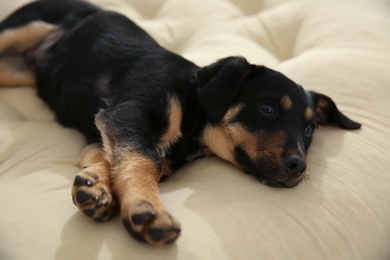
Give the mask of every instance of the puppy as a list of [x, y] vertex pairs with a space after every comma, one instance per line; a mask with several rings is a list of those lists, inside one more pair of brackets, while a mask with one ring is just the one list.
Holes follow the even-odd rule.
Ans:
[[255, 176], [263, 184], [280, 187], [292, 187], [298, 184], [306, 174], [306, 157], [316, 125], [333, 125], [346, 129], [358, 129], [361, 125], [344, 116], [329, 97], [319, 93], [307, 91], [280, 73], [265, 67], [251, 64], [241, 57], [226, 57], [206, 67], [201, 67], [161, 47], [148, 34], [127, 18], [120, 14], [103, 10], [89, 3], [76, 0], [44, 0], [28, 4], [15, 12], [0, 24], [0, 52], [2, 56], [20, 54], [29, 69], [21, 70], [11, 67], [0, 67], [0, 83], [8, 85], [35, 84], [39, 95], [55, 113], [57, 119], [62, 125], [75, 128], [84, 134], [90, 143], [80, 154], [81, 172], [76, 176], [72, 190], [73, 202], [85, 216], [98, 221], [107, 221], [119, 211], [125, 227], [134, 238], [155, 245], [169, 244], [175, 241], [180, 233], [180, 223], [166, 211], [159, 197], [158, 183], [163, 176], [167, 176], [187, 162], [202, 156], [215, 155], [233, 164], [244, 171]]

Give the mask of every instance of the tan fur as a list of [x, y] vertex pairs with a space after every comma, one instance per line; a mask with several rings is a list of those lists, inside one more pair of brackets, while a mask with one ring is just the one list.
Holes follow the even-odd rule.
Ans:
[[207, 125], [204, 130], [200, 141], [205, 145], [207, 150], [210, 150], [221, 158], [239, 166], [234, 157], [234, 150], [237, 145], [241, 146], [249, 156], [254, 161], [260, 157], [266, 155], [273, 155], [274, 158], [279, 158], [283, 152], [283, 145], [287, 137], [281, 132], [277, 132], [273, 134], [260, 132], [254, 133], [249, 132], [241, 123], [229, 123], [234, 116], [236, 116], [242, 108], [241, 104], [230, 109], [225, 115], [220, 124], [216, 125]]
[[159, 193], [157, 185], [161, 176], [160, 172], [156, 167], [154, 162], [148, 158], [136, 152], [132, 152], [121, 155], [122, 161], [112, 168], [113, 186], [115, 192], [120, 200], [121, 206], [124, 211], [123, 214], [126, 214], [126, 209], [129, 208], [132, 203], [138, 200], [145, 200], [151, 203], [156, 208], [162, 209], [162, 204], [159, 198]]
[[106, 160], [112, 164], [113, 163], [118, 160], [114, 156], [115, 147], [113, 141], [109, 136], [111, 131], [109, 127], [107, 127], [107, 126], [102, 118], [102, 116], [103, 110], [101, 111], [95, 115], [95, 124], [99, 131], [101, 135], [103, 146], [103, 153]]
[[221, 158], [230, 162], [235, 163], [233, 153], [235, 144], [233, 143], [231, 134], [228, 127], [229, 121], [237, 115], [243, 107], [240, 103], [234, 107], [229, 109], [226, 113], [220, 124], [216, 125], [207, 125], [203, 131], [200, 141], [206, 146], [207, 151], [217, 155]]
[[[136, 152], [131, 152], [121, 156], [123, 160], [112, 168], [113, 186], [116, 195], [120, 202], [121, 218], [129, 222], [133, 231], [139, 233], [149, 244], [156, 245], [162, 245], [171, 239], [176, 239], [180, 233], [180, 224], [177, 220], [164, 210], [164, 207], [160, 199], [159, 191], [157, 185], [161, 176], [161, 172], [156, 167], [153, 161], [146, 157]], [[153, 239], [151, 231], [156, 229], [161, 230], [166, 230], [166, 233], [160, 239]], [[134, 222], [133, 217], [138, 215], [149, 216], [148, 220], [141, 224]]]
[[233, 154], [234, 150], [234, 144], [231, 138], [227, 129], [220, 125], [219, 126], [207, 125], [204, 130], [201, 138], [201, 142], [207, 147], [207, 149], [221, 158], [230, 162], [234, 162], [234, 158]]
[[[128, 222], [132, 230], [141, 236], [152, 245], [159, 245], [176, 238], [180, 233], [180, 224], [176, 219], [166, 212], [160, 198], [158, 187], [158, 183], [162, 175], [162, 170], [170, 172], [169, 166], [169, 162], [163, 160], [163, 166], [161, 170], [153, 160], [138, 152], [129, 144], [123, 146], [115, 140], [115, 129], [105, 125], [101, 112], [95, 118], [95, 122], [101, 133], [104, 147], [105, 158], [109, 161], [111, 166], [110, 171], [113, 192], [120, 205], [121, 216], [123, 220]], [[177, 107], [172, 100], [171, 107], [170, 118], [173, 130], [177, 126], [178, 114]], [[149, 230], [158, 229], [166, 230], [166, 233], [160, 239], [154, 240]], [[142, 223], [136, 223], [132, 220], [134, 216], [149, 216], [149, 219]], [[174, 130], [170, 136], [176, 136]]]
[[321, 98], [320, 98], [317, 103], [315, 109], [315, 114], [317, 123], [320, 122], [326, 121], [326, 112], [324, 112], [328, 109], [329, 105], [327, 101]]
[[26, 65], [22, 57], [14, 55], [12, 56], [4, 56], [0, 57], [0, 86], [14, 87], [15, 86], [35, 86], [35, 79], [33, 73]]
[[241, 104], [239, 104], [229, 109], [225, 114], [223, 120], [222, 118], [222, 122], [226, 124], [227, 123], [233, 119], [243, 108], [244, 106]]
[[311, 108], [309, 107], [307, 107], [304, 112], [304, 118], [306, 122], [310, 122], [312, 120], [313, 116], [313, 112]]
[[0, 34], [0, 53], [9, 52], [9, 51], [19, 53], [21, 53], [38, 45], [46, 36], [52, 32], [56, 31], [59, 27], [40, 21], [35, 21], [29, 23], [25, 26], [7, 30]]
[[316, 110], [316, 114], [323, 113], [323, 111], [327, 109], [329, 106], [329, 105], [325, 100], [320, 98], [318, 101], [318, 102], [315, 109]]
[[235, 124], [228, 128], [232, 134], [235, 138], [236, 141], [236, 145], [240, 145], [244, 149], [251, 159], [256, 160], [263, 152], [277, 154], [282, 154], [283, 150], [282, 146], [286, 138], [281, 132], [273, 133], [274, 134], [258, 132], [260, 133], [251, 133], [246, 130], [241, 124]]
[[170, 176], [173, 172], [173, 170], [171, 168], [172, 161], [169, 159], [166, 158], [162, 159], [162, 161], [163, 166], [162, 169], [162, 175]]
[[[279, 159], [283, 157], [284, 149], [283, 147], [287, 137], [283, 132], [269, 133], [260, 132], [256, 133], [251, 133], [246, 130], [243, 126], [239, 125], [235, 125], [231, 131], [235, 133], [234, 136], [237, 141], [236, 145], [239, 145], [246, 152], [250, 159], [254, 162], [266, 158], [267, 161], [270, 162], [277, 167], [283, 169], [284, 167], [284, 161]], [[283, 181], [288, 177], [283, 172], [276, 172], [272, 175], [276, 180]]]
[[95, 115], [95, 123], [101, 133], [104, 149], [104, 157], [110, 162], [113, 180], [114, 189], [118, 195], [118, 198], [122, 201], [128, 201], [136, 194], [154, 194], [152, 199], [158, 201], [158, 191], [157, 184], [161, 176], [161, 171], [157, 169], [155, 163], [150, 159], [136, 152], [130, 147], [122, 147], [118, 145], [112, 132], [114, 130], [107, 126], [102, 118], [102, 112]]
[[291, 109], [292, 103], [291, 99], [289, 99], [291, 98], [287, 96], [283, 96], [281, 99], [281, 105], [283, 109], [284, 110], [286, 111]]
[[[99, 145], [93, 144], [85, 147], [80, 154], [78, 164], [83, 170], [77, 175], [86, 181], [84, 185], [78, 186], [74, 185], [72, 189], [72, 196], [77, 207], [82, 211], [95, 209], [94, 214], [87, 217], [95, 219], [101, 217], [104, 213], [109, 212], [106, 216], [100, 220], [104, 222], [112, 218], [117, 213], [117, 203], [114, 197], [111, 185], [110, 164], [104, 159], [102, 151]], [[79, 204], [77, 200], [77, 194], [81, 191], [86, 192], [91, 195], [91, 198], [98, 198], [98, 200], [91, 199]], [[90, 185], [85, 184], [88, 180]], [[101, 204], [101, 207], [96, 205]]]
[[166, 149], [179, 139], [182, 135], [181, 131], [182, 111], [181, 105], [177, 97], [173, 96], [168, 96], [168, 107], [167, 111], [168, 115], [168, 127], [165, 132], [161, 137], [159, 143], [157, 144], [157, 148], [160, 153], [160, 156], [164, 154]]
[[97, 144], [92, 144], [85, 147], [84, 147], [78, 157], [78, 161], [77, 166], [81, 168], [88, 165], [99, 162], [105, 160], [103, 154], [101, 147]]
[[[46, 37], [53, 38], [53, 39], [58, 36], [49, 36], [58, 31], [58, 27], [41, 21], [33, 21], [22, 27], [19, 27], [6, 30], [0, 34], [0, 54], [11, 53], [20, 54], [31, 49], [37, 48], [39, 44], [43, 42]], [[0, 86], [35, 86], [35, 79], [32, 71], [26, 67], [24, 61], [22, 61], [22, 57], [10, 56], [5, 58], [2, 56], [0, 62]], [[36, 54], [43, 55], [39, 50], [44, 51], [39, 48]], [[51, 43], [45, 44], [49, 46]]]

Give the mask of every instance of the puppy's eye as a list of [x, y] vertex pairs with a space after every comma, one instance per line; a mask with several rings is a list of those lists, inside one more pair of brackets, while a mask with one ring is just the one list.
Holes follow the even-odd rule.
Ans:
[[308, 124], [305, 129], [304, 132], [305, 136], [310, 137], [312, 134], [313, 130], [313, 126], [312, 124]]
[[260, 105], [260, 109], [263, 114], [267, 116], [272, 116], [276, 114], [276, 110], [273, 104], [265, 103]]

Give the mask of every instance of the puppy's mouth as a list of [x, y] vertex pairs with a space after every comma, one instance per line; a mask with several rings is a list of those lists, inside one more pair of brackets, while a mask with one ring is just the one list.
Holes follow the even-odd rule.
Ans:
[[290, 178], [285, 181], [281, 182], [273, 179], [261, 176], [260, 176], [257, 174], [255, 174], [256, 178], [263, 184], [273, 187], [283, 187], [290, 188], [295, 186], [300, 183], [303, 179], [307, 179], [308, 178], [305, 172], [303, 175], [297, 178]]
[[[247, 173], [253, 175], [263, 184], [273, 187], [285, 187], [290, 188], [296, 186], [303, 179], [307, 176], [305, 172], [299, 176], [293, 176], [289, 177], [284, 171], [284, 168], [280, 170], [278, 166], [269, 164], [268, 160], [265, 159], [263, 163], [261, 162], [251, 160], [245, 151], [241, 149], [236, 149], [235, 157], [236, 161], [240, 167]], [[276, 176], [273, 178], [269, 176], [269, 175]], [[271, 173], [268, 175], [264, 174], [266, 173]]]
[[304, 174], [301, 176], [297, 178], [288, 178], [288, 177], [284, 180], [279, 180], [265, 176], [258, 171], [259, 170], [254, 169], [251, 167], [247, 167], [247, 168], [243, 170], [249, 174], [253, 175], [263, 184], [273, 187], [281, 187], [290, 188], [295, 186], [304, 178]]
[[245, 169], [245, 172], [255, 176], [262, 184], [273, 187], [282, 187], [289, 188], [293, 187], [297, 185], [304, 179], [308, 179], [307, 175], [304, 172], [301, 176], [297, 177], [293, 177], [287, 178], [288, 179], [282, 181], [271, 178], [263, 175], [257, 171], [256, 171]]

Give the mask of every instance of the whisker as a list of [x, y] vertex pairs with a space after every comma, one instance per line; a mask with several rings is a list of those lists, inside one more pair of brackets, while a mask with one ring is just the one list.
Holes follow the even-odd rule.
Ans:
[[308, 172], [304, 172], [303, 175], [302, 180], [306, 181], [310, 181], [311, 179], [310, 178], [310, 174]]

